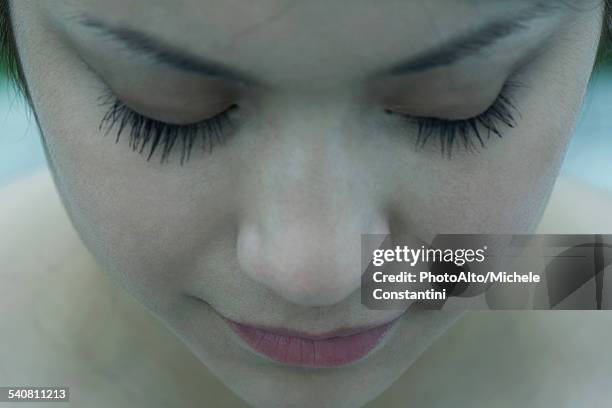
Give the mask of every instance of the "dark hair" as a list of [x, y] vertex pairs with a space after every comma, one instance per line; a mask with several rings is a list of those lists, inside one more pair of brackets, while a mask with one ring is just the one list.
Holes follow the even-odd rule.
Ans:
[[[0, 64], [11, 81], [31, 105], [31, 97], [21, 63], [15, 39], [13, 26], [11, 22], [10, 0], [0, 0]], [[596, 62], [596, 66], [600, 66], [611, 60], [612, 48], [612, 0], [602, 0], [604, 3], [604, 18]]]
[[30, 104], [31, 99], [24, 73], [20, 61], [11, 20], [11, 16], [9, 4], [9, 0], [0, 0], [0, 64], [5, 71], [2, 73], [7, 75], [11, 81], [26, 98]]
[[596, 62], [596, 65], [601, 65], [611, 61], [612, 53], [612, 0], [604, 0], [603, 22], [601, 35]]

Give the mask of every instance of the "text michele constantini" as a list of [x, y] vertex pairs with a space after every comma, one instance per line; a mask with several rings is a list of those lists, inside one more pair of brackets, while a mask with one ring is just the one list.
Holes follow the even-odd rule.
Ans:
[[[420, 265], [437, 266], [436, 271], [406, 271], [392, 272], [377, 270], [372, 273], [372, 281], [377, 284], [395, 284], [390, 287], [374, 287], [371, 291], [371, 297], [375, 300], [445, 300], [448, 295], [446, 287], [458, 284], [488, 284], [539, 283], [541, 279], [539, 275], [531, 271], [526, 273], [500, 271], [496, 272], [476, 273], [464, 270], [464, 266], [474, 263], [482, 263], [486, 258], [487, 246], [476, 249], [438, 249], [421, 247], [417, 249], [399, 245], [392, 249], [375, 249], [372, 254], [372, 265], [379, 268], [391, 263], [404, 264], [413, 267]], [[398, 284], [413, 284], [413, 287], [406, 289]]]

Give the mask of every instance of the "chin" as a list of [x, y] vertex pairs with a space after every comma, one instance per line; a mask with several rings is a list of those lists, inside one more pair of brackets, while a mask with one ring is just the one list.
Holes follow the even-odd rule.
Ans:
[[[270, 408], [310, 408], [315, 407], [327, 408], [362, 407], [383, 393], [401, 377], [427, 349], [433, 341], [448, 330], [463, 314], [437, 311], [420, 311], [399, 319], [397, 326], [389, 334], [387, 339], [363, 359], [339, 367], [323, 368], [302, 367], [280, 364], [260, 356], [243, 347], [235, 347], [230, 345], [235, 342], [230, 338], [224, 339], [225, 351], [229, 352], [223, 359], [205, 352], [201, 348], [200, 359], [218, 376], [223, 383], [250, 406]], [[409, 388], [410, 384], [400, 385]]]
[[246, 402], [250, 406], [258, 408], [354, 408], [363, 406], [381, 394], [397, 380], [401, 373], [390, 370], [377, 370], [376, 378], [369, 378], [359, 373], [345, 372], [322, 372], [330, 369], [315, 369], [311, 371], [305, 371], [280, 377], [266, 376], [261, 375], [256, 378], [242, 379], [244, 382], [233, 380], [229, 385], [233, 392]]

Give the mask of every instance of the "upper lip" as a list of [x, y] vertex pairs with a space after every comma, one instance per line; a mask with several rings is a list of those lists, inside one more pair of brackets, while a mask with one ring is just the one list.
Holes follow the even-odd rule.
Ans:
[[249, 327], [274, 334], [313, 340], [322, 340], [337, 337], [344, 337], [361, 333], [366, 332], [375, 328], [391, 324], [400, 319], [409, 309], [399, 312], [391, 319], [381, 322], [376, 322], [367, 325], [349, 326], [341, 327], [325, 332], [313, 332], [281, 327], [275, 327], [263, 324], [256, 324], [246, 323], [227, 317], [209, 303], [205, 301], [201, 298], [196, 296], [190, 296], [198, 301], [202, 302], [209, 307], [220, 317], [228, 323]]
[[389, 325], [399, 318], [396, 318], [392, 320], [377, 324], [365, 326], [346, 327], [338, 328], [328, 332], [314, 333], [305, 332], [286, 328], [255, 325], [234, 321], [224, 317], [224, 319], [230, 323], [248, 327], [263, 331], [282, 336], [293, 337], [314, 340], [322, 340], [340, 337], [345, 337], [358, 334], [363, 333], [378, 327]]

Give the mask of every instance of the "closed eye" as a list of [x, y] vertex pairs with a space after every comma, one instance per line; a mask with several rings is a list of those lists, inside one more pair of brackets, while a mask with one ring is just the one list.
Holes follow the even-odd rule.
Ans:
[[110, 92], [102, 96], [102, 105], [108, 108], [98, 128], [106, 133], [116, 132], [116, 144], [123, 133], [129, 133], [129, 145], [133, 151], [137, 151], [141, 154], [148, 148], [146, 161], [149, 161], [159, 147], [161, 151], [160, 163], [164, 162], [178, 141], [181, 146], [180, 165], [189, 160], [191, 152], [195, 144], [200, 142], [203, 149], [210, 153], [215, 145], [223, 144], [230, 132], [235, 127], [232, 118], [232, 113], [239, 108], [237, 104], [231, 104], [225, 109], [211, 117], [194, 123], [186, 124], [175, 124], [157, 120], [139, 113], [125, 104]]
[[443, 156], [451, 157], [454, 143], [459, 141], [466, 151], [476, 151], [480, 148], [486, 148], [486, 142], [494, 135], [502, 139], [505, 129], [517, 127], [517, 119], [520, 115], [512, 96], [514, 89], [523, 85], [516, 82], [507, 82], [502, 88], [499, 94], [492, 104], [483, 112], [473, 117], [465, 119], [447, 119], [435, 117], [427, 117], [413, 116], [403, 113], [386, 110], [388, 114], [399, 115], [410, 124], [417, 127], [417, 137], [414, 148], [421, 149], [433, 138], [437, 137], [439, 141], [441, 152]]

